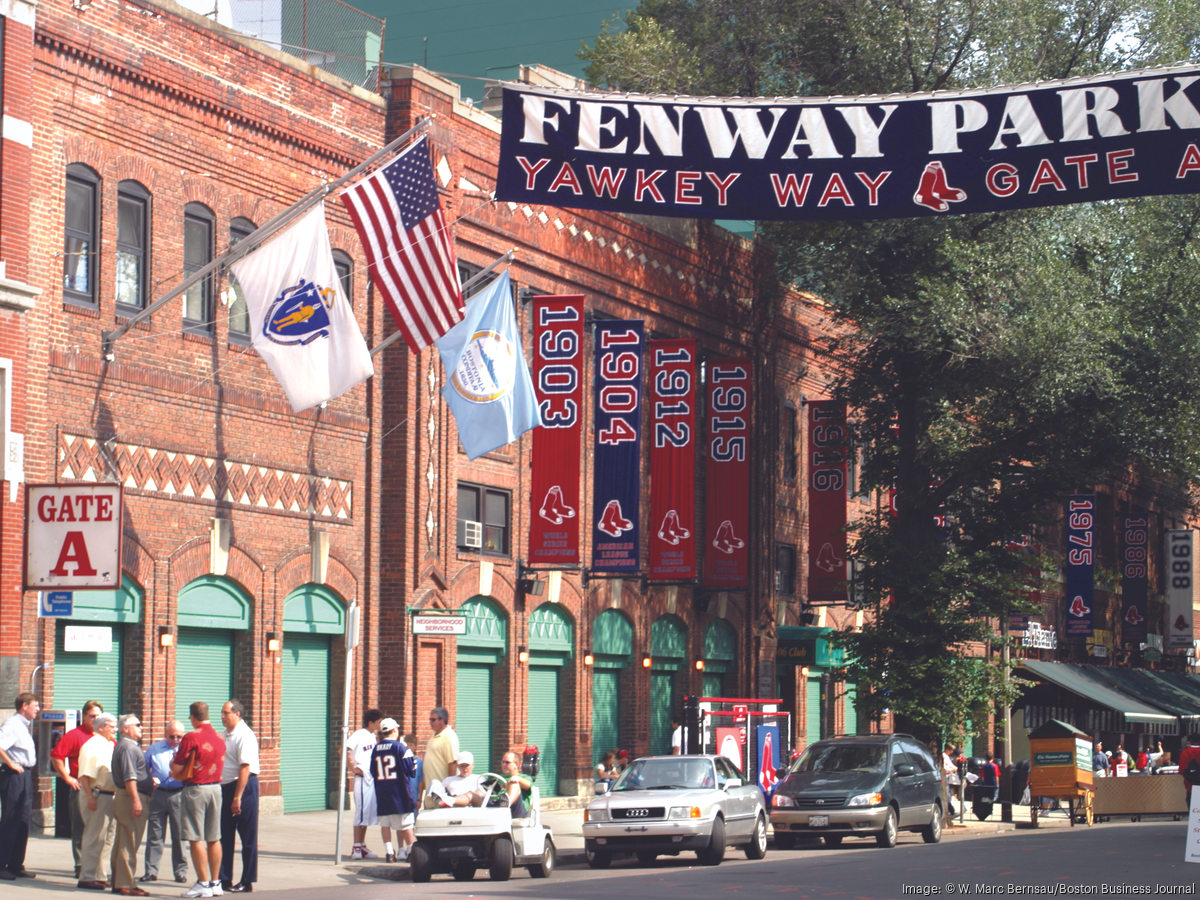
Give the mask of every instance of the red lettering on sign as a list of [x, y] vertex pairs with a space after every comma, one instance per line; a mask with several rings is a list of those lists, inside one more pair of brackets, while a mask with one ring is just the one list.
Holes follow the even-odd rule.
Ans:
[[66, 565], [71, 564], [75, 566], [74, 576], [93, 576], [97, 574], [91, 564], [86, 545], [82, 532], [73, 531], [66, 534], [55, 568], [51, 569], [50, 574], [59, 577], [67, 577]]

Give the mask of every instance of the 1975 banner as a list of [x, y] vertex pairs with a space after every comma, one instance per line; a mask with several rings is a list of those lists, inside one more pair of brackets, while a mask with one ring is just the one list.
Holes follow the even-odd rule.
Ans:
[[844, 220], [934, 216], [1200, 191], [1200, 67], [1150, 69], [1060, 81], [966, 91], [855, 97], [747, 99], [668, 97], [505, 86], [497, 199], [513, 202], [653, 215], [768, 220]]

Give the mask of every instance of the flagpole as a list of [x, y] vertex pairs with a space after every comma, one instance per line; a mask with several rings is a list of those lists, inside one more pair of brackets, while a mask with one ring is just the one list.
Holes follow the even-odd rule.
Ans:
[[132, 328], [168, 303], [207, 278], [218, 269], [252, 252], [263, 242], [289, 224], [335, 189], [341, 186], [399, 147], [416, 133], [428, 127], [434, 116], [422, 117], [413, 127], [336, 180], [319, 185], [298, 201], [217, 257], [204, 267], [191, 275], [169, 292], [129, 319], [114, 331], [102, 331], [102, 349], [104, 358], [110, 361], [114, 359], [113, 345]]
[[[464, 293], [503, 263], [512, 261], [515, 256], [516, 247], [495, 260], [485, 268], [470, 278], [461, 285], [461, 291]], [[402, 332], [398, 330], [370, 350], [370, 357], [374, 357], [402, 337]]]

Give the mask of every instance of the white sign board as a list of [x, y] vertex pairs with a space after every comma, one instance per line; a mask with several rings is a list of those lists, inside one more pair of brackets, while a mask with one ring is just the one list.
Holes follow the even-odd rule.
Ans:
[[1167, 530], [1165, 534], [1165, 560], [1168, 609], [1167, 632], [1168, 636], [1167, 645], [1170, 649], [1192, 647], [1195, 635], [1193, 613], [1196, 577], [1197, 530]]
[[1191, 796], [1187, 835], [1185, 845], [1185, 862], [1194, 863], [1200, 863], [1200, 790], [1192, 790]]
[[121, 485], [112, 484], [57, 484], [53, 485], [27, 485], [24, 574], [24, 590], [31, 591], [58, 589], [115, 589], [120, 586], [123, 509]]
[[462, 635], [466, 633], [466, 616], [424, 615], [414, 615], [412, 623], [413, 634], [452, 635]]
[[1040, 623], [1029, 622], [1026, 630], [1021, 639], [1021, 645], [1028, 648], [1043, 649], [1057, 649], [1057, 635], [1053, 629], [1043, 628]]
[[64, 627], [64, 651], [69, 652], [85, 652], [108, 653], [112, 651], [112, 626], [75, 626], [69, 625]]

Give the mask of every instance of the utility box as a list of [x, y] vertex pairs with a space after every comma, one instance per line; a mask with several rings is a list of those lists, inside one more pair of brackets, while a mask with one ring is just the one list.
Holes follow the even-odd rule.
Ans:
[[1050, 719], [1029, 734], [1031, 769], [1029, 779], [1030, 794], [1034, 797], [1062, 797], [1075, 794], [1079, 791], [1089, 791], [1093, 789], [1092, 755], [1092, 741], [1088, 734], [1060, 720]]

